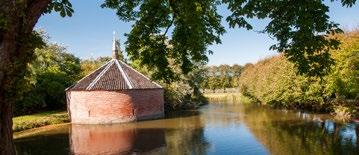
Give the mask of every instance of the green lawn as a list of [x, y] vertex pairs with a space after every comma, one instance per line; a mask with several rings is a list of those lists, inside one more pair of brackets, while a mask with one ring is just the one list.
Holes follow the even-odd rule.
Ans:
[[50, 112], [36, 113], [38, 114], [27, 115], [15, 117], [13, 119], [13, 128], [14, 132], [22, 131], [23, 130], [35, 128], [48, 125], [64, 123], [69, 122], [69, 118], [67, 112], [63, 111], [48, 111]]

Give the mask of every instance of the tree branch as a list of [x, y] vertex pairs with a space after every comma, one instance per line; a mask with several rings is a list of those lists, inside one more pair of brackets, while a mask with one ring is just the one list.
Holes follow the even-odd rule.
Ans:
[[33, 0], [28, 6], [28, 7], [25, 13], [25, 22], [24, 24], [26, 25], [24, 31], [26, 33], [31, 33], [35, 25], [40, 17], [51, 2], [51, 0]]
[[164, 37], [166, 35], [169, 29], [173, 24], [176, 17], [176, 13], [177, 15], [178, 13], [175, 8], [173, 0], [169, 0], [168, 3], [169, 1], [169, 5], [172, 10], [173, 10], [173, 14], [171, 22], [170, 22], [165, 31], [163, 35]]
[[163, 35], [164, 37], [166, 35], [169, 29], [173, 24], [175, 18], [175, 14], [174, 16], [173, 14], [172, 19], [170, 23], [167, 27]]

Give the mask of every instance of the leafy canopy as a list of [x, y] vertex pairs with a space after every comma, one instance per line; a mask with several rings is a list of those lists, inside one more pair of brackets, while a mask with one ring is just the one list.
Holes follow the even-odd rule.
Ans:
[[[244, 27], [248, 29], [252, 29], [252, 26], [245, 20], [249, 18], [270, 19], [269, 23], [263, 31], [277, 39], [278, 43], [270, 47], [271, 49], [281, 51], [291, 61], [295, 63], [298, 68], [299, 73], [304, 73], [313, 76], [322, 76], [326, 74], [334, 61], [330, 58], [329, 49], [337, 49], [339, 45], [339, 41], [334, 38], [329, 38], [328, 35], [342, 32], [337, 23], [330, 21], [328, 15], [329, 9], [324, 0], [250, 0], [224, 0], [233, 14], [226, 18], [231, 27]], [[350, 7], [355, 4], [356, 0], [341, 0], [341, 4], [346, 7]]]
[[26, 75], [23, 81], [17, 85], [19, 90], [25, 91], [24, 93], [16, 96], [17, 102], [15, 105], [15, 109], [14, 111], [16, 115], [31, 113], [40, 111], [42, 109], [46, 108], [47, 110], [62, 109], [66, 106], [65, 94], [64, 89], [71, 85], [81, 77], [80, 74], [81, 70], [80, 65], [80, 59], [71, 54], [69, 54], [65, 48], [59, 45], [46, 42], [46, 45], [41, 48], [36, 48], [34, 52], [34, 59], [30, 61], [27, 65], [26, 70]]
[[[220, 24], [222, 17], [218, 12], [217, 7], [224, 4], [232, 14], [225, 18], [232, 29], [236, 27], [249, 29], [253, 29], [252, 25], [247, 20], [252, 18], [267, 19], [270, 21], [263, 32], [267, 33], [278, 40], [278, 44], [272, 45], [270, 49], [281, 52], [298, 67], [299, 73], [314, 76], [322, 76], [327, 74], [333, 62], [328, 51], [331, 49], [337, 49], [339, 45], [338, 39], [328, 37], [330, 34], [342, 32], [337, 23], [330, 21], [328, 16], [329, 8], [324, 0], [209, 0], [105, 0], [101, 7], [114, 9], [121, 20], [129, 22], [134, 21], [133, 27], [130, 33], [125, 35], [128, 37], [127, 48], [129, 55], [132, 60], [140, 60], [141, 64], [148, 66], [155, 71], [154, 77], [158, 79], [164, 79], [169, 81], [175, 77], [174, 71], [170, 68], [169, 59], [173, 59], [176, 63], [180, 64], [182, 71], [186, 74], [193, 69], [195, 63], [209, 60], [206, 55], [212, 52], [207, 49], [208, 45], [221, 42], [220, 37], [225, 32], [224, 27]], [[53, 10], [60, 13], [61, 16], [71, 16], [73, 12], [72, 6], [69, 0], [53, 0], [44, 13], [49, 13]], [[344, 7], [350, 7], [354, 5], [357, 0], [339, 0]], [[330, 0], [331, 3], [336, 0]], [[171, 35], [167, 34], [171, 31]]]
[[[306, 74], [312, 76], [323, 76], [328, 72], [333, 62], [328, 52], [329, 50], [338, 48], [340, 42], [337, 39], [328, 37], [330, 34], [342, 32], [337, 23], [330, 21], [328, 16], [329, 8], [326, 4], [329, 1], [319, 0], [211, 0], [105, 0], [103, 7], [115, 9], [120, 20], [127, 21], [134, 21], [133, 28], [128, 35], [127, 50], [132, 60], [141, 60], [142, 64], [148, 66], [156, 71], [155, 78], [172, 79], [174, 75], [172, 70], [169, 66], [169, 58], [173, 59], [180, 65], [183, 72], [187, 73], [194, 67], [194, 63], [208, 60], [206, 55], [212, 52], [207, 49], [207, 46], [215, 43], [220, 43], [220, 37], [225, 32], [224, 27], [220, 24], [222, 17], [217, 10], [217, 6], [225, 5], [232, 14], [225, 18], [231, 28], [239, 27], [240, 28], [253, 29], [252, 25], [247, 20], [252, 18], [267, 19], [270, 21], [263, 31], [278, 40], [277, 44], [271, 46], [271, 50], [277, 50], [282, 53], [298, 67], [299, 73]], [[345, 7], [350, 7], [354, 5], [357, 0], [341, 0], [340, 3]], [[173, 33], [171, 35], [167, 34], [169, 32]]]
[[[135, 21], [131, 31], [128, 35], [127, 49], [131, 60], [140, 60], [141, 64], [149, 66], [150, 69], [155, 70], [154, 78], [159, 79], [164, 79], [169, 81], [175, 78], [174, 70], [170, 66], [170, 59], [174, 60], [177, 65], [178, 63], [185, 74], [189, 73], [194, 67], [194, 63], [199, 63], [208, 59], [206, 55], [211, 51], [207, 51], [207, 46], [216, 43], [220, 43], [220, 36], [225, 32], [224, 28], [221, 24], [221, 17], [217, 12], [217, 2], [210, 0], [184, 0], [180, 1], [172, 0], [147, 0], [143, 1], [137, 0], [132, 1], [118, 0], [106, 0], [102, 7], [107, 7], [117, 10], [117, 14], [121, 20], [128, 21]], [[166, 34], [171, 31], [171, 38]]]
[[52, 0], [51, 4], [50, 2], [49, 4], [44, 12], [45, 13], [52, 13], [50, 12], [54, 11], [59, 13], [61, 17], [67, 17], [65, 16], [71, 17], [74, 11], [72, 7], [72, 5], [69, 0]]

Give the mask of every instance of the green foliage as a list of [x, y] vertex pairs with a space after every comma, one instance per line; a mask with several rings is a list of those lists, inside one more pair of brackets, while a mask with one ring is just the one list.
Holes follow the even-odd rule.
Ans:
[[55, 44], [50, 44], [43, 48], [35, 49], [35, 59], [28, 64], [27, 70], [27, 74], [25, 77], [25, 81], [22, 85], [23, 89], [26, 93], [22, 96], [19, 96], [18, 102], [15, 106], [15, 114], [20, 114], [31, 113], [42, 110], [47, 109], [64, 109], [66, 106], [65, 94], [64, 90], [71, 85], [80, 78], [80, 60], [73, 55], [66, 52], [65, 48]]
[[[166, 81], [158, 80], [154, 80], [163, 86], [165, 91], [164, 95], [165, 105], [165, 110], [170, 111], [191, 108], [195, 108], [203, 104], [207, 103], [206, 99], [200, 91], [202, 87], [203, 80], [205, 79], [204, 75], [205, 75], [206, 70], [203, 63], [197, 63], [192, 71], [186, 75], [182, 73], [179, 66], [170, 60], [171, 66], [175, 72], [176, 79], [170, 83], [166, 83]], [[136, 61], [131, 62], [131, 66], [142, 73], [147, 76], [151, 76], [154, 72], [146, 67], [142, 66], [139, 60], [134, 60]]]
[[[121, 20], [128, 21], [135, 21], [132, 29], [128, 35], [128, 40], [126, 49], [131, 60], [140, 60], [141, 66], [146, 65], [150, 69], [154, 71], [152, 75], [155, 79], [160, 79], [166, 81], [167, 83], [172, 81], [176, 78], [175, 71], [171, 68], [171, 64], [170, 60], [174, 60], [179, 66], [183, 73], [186, 74], [196, 67], [195, 64], [208, 60], [207, 54], [211, 52], [207, 50], [207, 46], [216, 43], [221, 43], [219, 38], [225, 31], [221, 23], [221, 17], [217, 12], [217, 1], [213, 0], [190, 0], [178, 1], [172, 0], [168, 1], [160, 0], [131, 1], [115, 0], [106, 0], [102, 7], [115, 9]], [[172, 32], [171, 39], [166, 34], [171, 31]]]
[[50, 12], [54, 11], [59, 13], [61, 17], [67, 17], [65, 16], [71, 17], [74, 11], [72, 7], [72, 5], [69, 0], [52, 0], [51, 4], [50, 2], [49, 4], [44, 12], [45, 13], [52, 13]]
[[[337, 39], [328, 37], [328, 35], [342, 32], [337, 23], [330, 21], [329, 12], [329, 8], [324, 0], [304, 0], [300, 1], [286, 0], [276, 0], [272, 1], [264, 0], [185, 0], [178, 1], [174, 0], [137, 0], [133, 1], [123, 0], [105, 0], [102, 7], [114, 9], [121, 20], [134, 22], [131, 32], [128, 35], [127, 50], [132, 60], [140, 60], [141, 65], [145, 65], [155, 72], [152, 74], [155, 79], [161, 79], [169, 82], [175, 78], [175, 71], [170, 68], [169, 58], [175, 60], [180, 66], [185, 75], [192, 70], [196, 62], [207, 61], [207, 54], [212, 52], [207, 50], [207, 46], [216, 43], [220, 43], [220, 37], [225, 31], [221, 23], [222, 17], [218, 14], [217, 6], [225, 4], [231, 13], [226, 19], [232, 29], [236, 27], [249, 29], [253, 29], [252, 25], [247, 20], [252, 18], [269, 20], [268, 24], [262, 32], [267, 33], [277, 39], [278, 43], [270, 47], [270, 49], [282, 52], [287, 59], [294, 63], [299, 73], [311, 76], [324, 76], [329, 72], [333, 61], [329, 53], [330, 50], [338, 48], [340, 42]], [[341, 3], [344, 7], [351, 7], [355, 4], [356, 0], [342, 0]], [[167, 35], [168, 31], [173, 34]]]
[[333, 66], [331, 75], [326, 78], [328, 85], [326, 85], [326, 88], [328, 95], [332, 94], [336, 94], [337, 97], [343, 96], [349, 98], [353, 99], [355, 98], [359, 98], [359, 40], [359, 31], [354, 31], [348, 33], [344, 35], [339, 35], [338, 37], [342, 42], [341, 49], [334, 52], [332, 52], [332, 57], [336, 60], [336, 64], [337, 65]]
[[104, 64], [112, 59], [111, 57], [100, 57], [96, 59], [86, 59], [81, 61], [81, 76], [83, 77], [89, 74], [97, 69], [101, 66], [104, 65]]
[[[35, 59], [34, 52], [31, 50], [26, 50], [23, 54], [22, 52], [22, 57], [15, 59], [14, 63], [7, 65], [6, 68], [10, 68], [14, 69], [12, 71], [8, 73], [9, 77], [13, 77], [9, 80], [3, 85], [2, 86], [6, 90], [4, 93], [5, 97], [5, 101], [9, 103], [16, 103], [19, 98], [20, 97], [30, 89], [29, 87], [25, 86], [27, 82], [26, 78], [24, 79], [25, 75], [28, 73], [27, 69], [23, 69], [27, 67], [27, 63], [25, 62], [29, 62]], [[22, 41], [22, 46], [26, 49], [43, 48], [45, 45], [46, 47], [47, 37], [44, 31], [33, 31], [29, 37], [27, 38], [23, 38], [19, 39]]]
[[244, 70], [240, 79], [240, 86], [242, 94], [251, 97], [264, 104], [284, 106], [285, 107], [301, 107], [312, 108], [315, 110], [331, 110], [333, 104], [328, 101], [333, 97], [339, 98], [340, 97], [347, 99], [356, 99], [359, 95], [359, 78], [358, 80], [359, 74], [359, 57], [358, 53], [359, 47], [359, 34], [357, 31], [344, 34], [345, 35], [335, 35], [331, 37], [336, 37], [343, 42], [340, 49], [336, 50], [331, 50], [332, 58], [335, 62], [335, 65], [331, 68], [331, 72], [327, 75], [321, 78], [296, 75], [297, 70], [291, 62], [286, 59], [283, 55], [277, 56], [260, 61], [254, 65], [248, 67]]
[[[329, 12], [329, 7], [326, 5], [324, 0], [305, 0], [301, 1], [285, 0], [276, 0], [272, 1], [264, 0], [251, 0], [247, 1], [241, 0], [224, 0], [233, 14], [226, 18], [231, 27], [244, 27], [251, 30], [253, 28], [246, 19], [250, 18], [269, 19], [269, 23], [263, 31], [274, 37], [278, 40], [278, 43], [272, 46], [271, 49], [284, 53], [288, 60], [295, 63], [298, 69], [299, 73], [314, 76], [322, 76], [328, 73], [333, 62], [328, 51], [332, 49], [337, 49], [339, 45], [339, 41], [334, 38], [328, 38], [328, 35], [342, 32], [337, 23], [330, 21]], [[356, 0], [346, 0], [341, 2], [343, 6], [350, 7], [355, 4]]]
[[207, 67], [205, 72], [202, 72], [205, 74], [205, 78], [202, 83], [203, 88], [210, 89], [210, 90], [221, 89], [238, 87], [239, 85], [239, 80], [243, 67], [239, 65], [235, 64], [232, 66], [227, 65], [211, 66]]
[[316, 78], [305, 78], [301, 76], [296, 75], [296, 71], [293, 64], [286, 60], [286, 58], [282, 56], [266, 59], [259, 62], [252, 67], [248, 68], [243, 72], [240, 81], [241, 87], [241, 92], [245, 95], [253, 97], [262, 103], [273, 105], [279, 105], [287, 107], [294, 106], [299, 103], [322, 103], [321, 96], [317, 97], [316, 95], [312, 95], [318, 93], [316, 89], [312, 87], [315, 85]]

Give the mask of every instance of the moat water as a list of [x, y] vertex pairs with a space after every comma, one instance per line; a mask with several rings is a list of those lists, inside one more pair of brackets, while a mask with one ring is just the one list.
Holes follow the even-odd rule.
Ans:
[[222, 155], [237, 154], [274, 154], [278, 155], [307, 154], [313, 155], [324, 154], [359, 154], [359, 125], [352, 123], [340, 123], [333, 121], [331, 117], [327, 115], [311, 114], [294, 111], [277, 110], [259, 106], [235, 104], [209, 104], [197, 110], [173, 114], [164, 119], [114, 125], [64, 125], [35, 133], [15, 140], [17, 154], [49, 155], [64, 154], [164, 154], [177, 155], [188, 154], [192, 155], [209, 154], [218, 154]]

